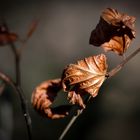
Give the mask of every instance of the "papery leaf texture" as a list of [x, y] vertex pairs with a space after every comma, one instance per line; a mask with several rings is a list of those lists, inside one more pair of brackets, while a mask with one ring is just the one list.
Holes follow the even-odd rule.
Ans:
[[135, 22], [136, 18], [132, 16], [128, 16], [128, 15], [123, 13], [119, 13], [117, 10], [109, 8], [108, 8], [103, 11], [99, 22], [96, 27], [91, 33], [89, 43], [95, 46], [101, 46], [103, 47], [105, 51], [113, 51], [118, 54], [121, 55], [123, 55], [128, 48], [131, 42], [135, 36]]
[[98, 94], [99, 89], [106, 78], [105, 77], [105, 76], [107, 72], [107, 68], [106, 57], [104, 54], [99, 54], [101, 55], [91, 56], [89, 57], [79, 61], [75, 64], [71, 64], [66, 67], [63, 72], [62, 77], [62, 82], [63, 90], [68, 92], [68, 97], [71, 103], [80, 105], [83, 108], [85, 108], [85, 105], [83, 100], [83, 96], [86, 94], [88, 94], [94, 97]]
[[57, 119], [62, 118], [68, 115], [69, 109], [70, 111], [70, 106], [66, 105], [59, 106], [57, 107], [51, 108], [51, 106], [56, 97], [58, 93], [61, 89], [62, 88], [61, 85], [61, 79], [53, 79], [51, 80], [45, 81], [38, 85], [35, 89], [32, 94], [32, 98], [31, 100], [32, 104], [36, 111], [40, 113], [42, 116], [52, 119]]

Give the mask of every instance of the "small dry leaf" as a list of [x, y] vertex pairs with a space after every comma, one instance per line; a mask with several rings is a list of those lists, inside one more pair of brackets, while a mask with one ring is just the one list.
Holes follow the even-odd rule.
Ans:
[[78, 104], [82, 107], [84, 108], [85, 106], [83, 100], [83, 96], [87, 93], [94, 97], [98, 94], [99, 89], [104, 81], [107, 70], [106, 57], [104, 54], [99, 54], [101, 55], [93, 56], [89, 57], [79, 61], [75, 64], [71, 64], [67, 66], [64, 70], [62, 77], [62, 82], [63, 90], [69, 92], [68, 95], [68, 97], [71, 103], [74, 104]]
[[130, 44], [133, 38], [135, 38], [135, 31], [134, 27], [135, 17], [120, 13], [116, 10], [114, 9], [108, 8], [104, 10], [100, 18], [100, 20], [96, 27], [92, 32], [91, 34], [89, 43], [96, 46], [101, 46], [107, 51], [113, 51], [120, 55], [121, 55], [126, 51]]
[[0, 46], [3, 46], [7, 44], [12, 43], [16, 41], [17, 41], [17, 39], [18, 37], [16, 33], [10, 33], [5, 26], [6, 25], [0, 25]]
[[54, 80], [49, 80], [42, 83], [38, 86], [36, 88], [33, 92], [32, 94], [32, 98], [31, 100], [32, 104], [36, 111], [40, 113], [41, 115], [51, 119], [57, 119], [62, 118], [68, 115], [68, 114], [70, 107], [71, 106], [64, 105], [66, 106], [61, 106], [53, 108], [50, 107], [55, 99], [58, 93], [61, 89], [62, 88], [61, 83], [61, 79], [52, 79]]
[[38, 21], [36, 20], [34, 20], [31, 25], [27, 33], [27, 36], [26, 40], [30, 38], [36, 29], [38, 24]]

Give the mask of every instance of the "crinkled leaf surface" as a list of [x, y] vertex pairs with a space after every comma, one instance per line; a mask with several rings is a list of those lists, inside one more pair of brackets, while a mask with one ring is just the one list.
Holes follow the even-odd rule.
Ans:
[[134, 25], [135, 21], [135, 17], [131, 16], [129, 16], [126, 14], [120, 13], [116, 10], [114, 9], [108, 8], [103, 11], [99, 22], [96, 27], [92, 32], [91, 34], [89, 43], [95, 46], [101, 46], [107, 51], [113, 51], [118, 54], [121, 55], [127, 50], [133, 38], [135, 38], [135, 30]]
[[99, 54], [101, 55], [93, 56], [89, 57], [79, 61], [75, 64], [71, 64], [66, 67], [63, 73], [62, 78], [62, 84], [64, 91], [68, 91], [69, 92], [68, 96], [70, 100], [73, 104], [78, 104], [83, 107], [84, 107], [84, 103], [82, 99], [82, 96], [87, 93], [94, 97], [98, 94], [98, 91], [103, 82], [104, 82], [106, 73], [107, 71], [106, 56], [103, 54]]

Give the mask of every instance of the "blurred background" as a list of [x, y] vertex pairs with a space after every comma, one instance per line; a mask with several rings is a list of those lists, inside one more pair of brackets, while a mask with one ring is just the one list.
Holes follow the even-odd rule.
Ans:
[[[57, 78], [61, 76], [63, 69], [67, 64], [74, 63], [79, 60], [89, 56], [98, 54], [104, 52], [100, 48], [91, 46], [88, 42], [91, 32], [98, 22], [101, 13], [105, 8], [109, 7], [117, 9], [119, 11], [136, 17], [136, 39], [134, 40], [126, 54], [127, 56], [139, 47], [140, 33], [140, 15], [139, 17], [140, 10], [139, 5], [140, 5], [139, 1], [117, 0], [119, 1], [107, 0], [69, 0], [23, 0], [0, 0], [0, 16], [5, 18], [10, 30], [19, 34], [21, 38], [24, 38], [32, 21], [36, 19], [39, 20], [38, 27], [24, 48], [21, 61], [22, 85], [26, 97], [28, 101], [29, 111], [32, 119], [33, 139], [37, 140], [41, 139], [46, 140], [57, 140], [63, 130], [71, 118], [73, 114], [63, 119], [57, 120], [50, 120], [42, 117], [35, 112], [30, 103], [31, 95], [34, 88], [42, 81], [49, 79]], [[140, 56], [139, 54], [131, 60], [118, 74], [105, 82], [100, 90], [99, 94], [87, 107], [83, 114], [79, 117], [65, 137], [66, 140], [79, 140], [77, 139], [86, 140], [136, 140], [140, 139], [140, 75], [140, 67], [139, 62]], [[19, 97], [9, 86], [4, 91], [4, 92], [0, 97], [0, 140], [27, 140], [27, 131], [23, 115], [22, 114]], [[14, 66], [14, 58], [9, 46], [0, 47], [0, 69], [15, 79]], [[122, 58], [113, 53], [105, 53], [108, 57], [109, 69], [115, 67], [122, 59]], [[62, 94], [58, 103], [63, 101], [64, 97]], [[21, 43], [16, 43], [17, 47], [21, 47]]]

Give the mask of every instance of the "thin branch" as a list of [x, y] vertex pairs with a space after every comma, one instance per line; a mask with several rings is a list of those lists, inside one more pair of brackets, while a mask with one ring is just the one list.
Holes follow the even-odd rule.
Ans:
[[[122, 69], [125, 64], [140, 52], [140, 48], [139, 48], [136, 50], [124, 60], [118, 65], [116, 67], [106, 74], [106, 77], [109, 78], [113, 76]], [[69, 130], [76, 120], [82, 113], [84, 110], [85, 109], [78, 109], [77, 112], [77, 114], [72, 117], [70, 121], [65, 128], [59, 138], [59, 140], [63, 140], [63, 139]], [[88, 100], [85, 102], [88, 103], [89, 99], [90, 101], [91, 95]]]
[[28, 112], [27, 102], [25, 97], [23, 91], [20, 86], [21, 86], [21, 80], [20, 65], [20, 55], [21, 57], [20, 53], [21, 54], [14, 44], [12, 42], [10, 45], [14, 55], [15, 59], [15, 65], [16, 81], [16, 88], [18, 91], [19, 96], [21, 101], [21, 106], [23, 113], [26, 123], [28, 135], [29, 140], [33, 139], [32, 138], [31, 129], [31, 120], [30, 116]]
[[109, 78], [117, 74], [124, 66], [124, 65], [136, 55], [140, 52], [140, 48], [139, 48], [136, 50], [131, 54], [124, 60], [118, 65], [116, 67], [106, 74], [106, 77]]
[[[70, 121], [67, 125], [64, 130], [60, 136], [58, 140], [63, 140], [63, 139], [69, 130], [76, 120], [83, 112], [85, 108], [80, 109], [82, 108], [78, 109], [76, 115], [73, 116]], [[87, 97], [85, 100], [85, 104], [87, 104], [91, 98], [91, 96]]]
[[28, 112], [27, 103], [23, 95], [23, 93], [22, 89], [18, 86], [17, 85], [13, 80], [12, 82], [12, 79], [8, 76], [2, 72], [0, 72], [0, 79], [1, 79], [11, 86], [16, 92], [18, 94], [20, 98], [21, 103], [22, 111], [23, 112], [27, 127], [28, 135], [29, 140], [33, 139], [32, 138], [31, 131], [31, 120], [30, 116]]
[[16, 80], [16, 84], [19, 86], [21, 86], [21, 79], [20, 66], [20, 55], [19, 51], [12, 42], [10, 45], [10, 46], [14, 55], [15, 59], [15, 66]]
[[[32, 139], [31, 126], [31, 119], [28, 111], [27, 102], [23, 92], [21, 88], [21, 78], [20, 67], [20, 63], [21, 51], [17, 48], [16, 47], [14, 44], [15, 43], [9, 43], [10, 47], [11, 48], [15, 58], [15, 68], [16, 80], [15, 84], [8, 76], [5, 75], [5, 78], [8, 78], [7, 81], [8, 79], [7, 83], [8, 81], [10, 85], [15, 89], [19, 96], [21, 102], [21, 106], [22, 110], [25, 120], [27, 128], [28, 138], [30, 140]], [[9, 33], [9, 29], [5, 21], [5, 27]]]
[[77, 112], [77, 114], [73, 116], [68, 124], [62, 133], [58, 140], [63, 140], [64, 136], [66, 135], [68, 131], [71, 127], [75, 121], [80, 115], [80, 113], [81, 115], [84, 110], [85, 109], [83, 109], [78, 109]]

